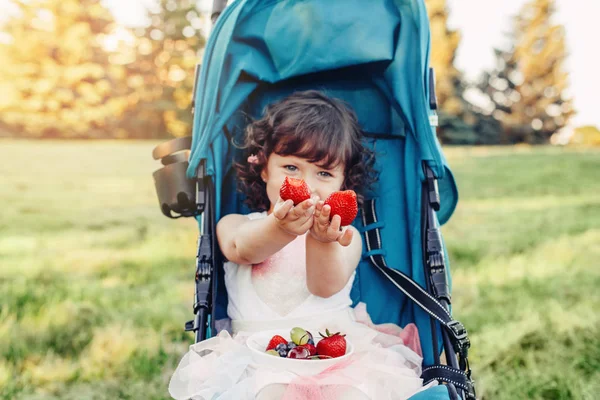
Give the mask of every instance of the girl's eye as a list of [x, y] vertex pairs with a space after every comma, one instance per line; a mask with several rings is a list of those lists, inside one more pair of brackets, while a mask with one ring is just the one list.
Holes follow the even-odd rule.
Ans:
[[298, 168], [296, 166], [292, 165], [285, 165], [284, 168], [289, 171], [292, 172], [294, 172], [298, 170]]
[[319, 174], [320, 176], [325, 177], [332, 177], [334, 176], [330, 173], [326, 171], [320, 171]]

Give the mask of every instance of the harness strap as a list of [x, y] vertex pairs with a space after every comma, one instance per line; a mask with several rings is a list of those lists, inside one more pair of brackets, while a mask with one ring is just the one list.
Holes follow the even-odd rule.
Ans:
[[469, 378], [465, 372], [445, 365], [433, 365], [423, 369], [421, 376], [424, 386], [434, 380], [442, 381], [452, 383], [456, 387], [468, 392], [470, 389], [471, 384]]
[[[373, 229], [365, 232], [367, 251], [366, 253], [375, 267], [401, 291], [418, 305], [426, 312], [433, 317], [453, 332], [455, 330], [451, 327], [459, 325], [458, 321], [454, 321], [448, 312], [436, 299], [413, 280], [405, 274], [395, 269], [389, 268], [382, 253], [381, 242], [381, 236], [378, 228]], [[375, 211], [375, 199], [364, 201], [362, 217], [365, 226], [375, 223], [377, 219]]]
[[[365, 200], [362, 209], [362, 219], [367, 248], [365, 256], [369, 258], [378, 271], [388, 279], [392, 284], [432, 317], [436, 319], [449, 333], [454, 349], [466, 361], [470, 341], [465, 328], [462, 323], [453, 319], [451, 315], [437, 299], [408, 276], [400, 271], [389, 267], [386, 262], [382, 248], [381, 236], [379, 228], [382, 224], [378, 222], [375, 207], [375, 199]], [[475, 398], [472, 382], [468, 373], [452, 367], [443, 365], [435, 365], [424, 369], [422, 377], [425, 385], [433, 380], [443, 381], [465, 391], [467, 398]]]

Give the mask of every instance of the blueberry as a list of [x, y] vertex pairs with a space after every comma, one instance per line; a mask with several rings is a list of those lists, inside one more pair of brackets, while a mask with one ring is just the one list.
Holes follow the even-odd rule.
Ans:
[[275, 349], [279, 354], [282, 357], [286, 357], [288, 352], [287, 344], [281, 343], [275, 347]]
[[290, 341], [287, 344], [287, 349], [290, 350], [291, 350], [297, 346], [294, 342]]
[[278, 349], [279, 356], [282, 357], [287, 357], [288, 351], [284, 349], [280, 349], [279, 351]]

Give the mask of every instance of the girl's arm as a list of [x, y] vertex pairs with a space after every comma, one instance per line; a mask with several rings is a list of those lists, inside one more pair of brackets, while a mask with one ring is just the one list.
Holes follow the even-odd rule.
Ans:
[[265, 218], [250, 220], [245, 216], [237, 214], [228, 215], [222, 218], [217, 225], [216, 233], [221, 251], [228, 260], [238, 264], [258, 264], [284, 247], [300, 234], [304, 234], [312, 225], [314, 208], [312, 200], [308, 200], [294, 207], [291, 201], [284, 201], [280, 199], [276, 204], [272, 213]]
[[358, 232], [353, 226], [349, 226], [341, 233], [339, 229], [341, 220], [339, 216], [335, 215], [329, 224], [329, 205], [321, 213], [322, 202], [317, 206], [317, 212], [315, 216], [315, 222], [311, 230], [311, 234], [307, 235], [306, 242], [307, 284], [309, 291], [313, 294], [320, 297], [329, 297], [343, 289], [357, 267], [361, 257], [362, 249], [362, 242]]

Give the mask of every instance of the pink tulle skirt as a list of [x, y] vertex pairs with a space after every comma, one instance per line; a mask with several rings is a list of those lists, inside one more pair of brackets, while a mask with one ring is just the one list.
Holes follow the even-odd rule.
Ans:
[[[242, 331], [233, 336], [223, 330], [217, 336], [191, 346], [189, 352], [185, 354], [170, 381], [169, 392], [174, 399], [210, 400], [215, 399], [239, 400], [262, 399], [303, 400], [365, 399], [390, 400], [406, 399], [432, 385], [422, 387], [421, 370], [421, 351], [416, 327], [412, 324], [402, 329], [394, 324], [374, 325], [367, 314], [364, 304], [360, 304], [353, 310], [351, 318], [339, 318], [327, 321], [326, 326], [319, 326], [314, 328], [345, 333], [354, 350], [350, 356], [315, 374], [302, 374], [274, 365], [256, 362], [256, 358], [246, 344], [246, 339], [255, 332]], [[308, 320], [306, 326], [314, 326]], [[297, 361], [308, 363], [312, 361]]]

